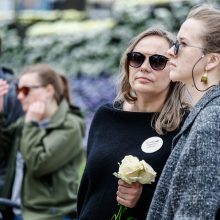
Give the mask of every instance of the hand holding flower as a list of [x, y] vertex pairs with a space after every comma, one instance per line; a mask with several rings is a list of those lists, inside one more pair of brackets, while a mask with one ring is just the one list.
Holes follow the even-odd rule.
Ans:
[[[139, 161], [139, 158], [129, 155], [125, 156], [120, 165], [118, 173], [114, 173], [112, 174], [124, 181], [119, 181], [119, 185], [117, 195], [117, 201], [121, 204], [118, 213], [113, 215], [112, 219], [115, 220], [120, 220], [124, 214], [126, 210], [126, 206], [131, 208], [135, 206], [142, 192], [142, 184], [150, 184], [155, 181], [156, 173], [151, 166], [144, 161], [145, 160]], [[134, 219], [133, 217], [129, 217], [129, 219]]]
[[136, 205], [141, 195], [143, 189], [143, 185], [138, 182], [136, 182], [129, 184], [124, 181], [120, 179], [118, 182], [118, 184], [117, 199], [118, 203], [125, 206], [125, 207], [132, 208]]

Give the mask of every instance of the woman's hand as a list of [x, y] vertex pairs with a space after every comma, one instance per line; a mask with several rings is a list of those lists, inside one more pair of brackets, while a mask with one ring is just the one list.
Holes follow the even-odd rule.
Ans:
[[25, 122], [36, 121], [38, 122], [42, 120], [44, 117], [46, 109], [46, 106], [44, 102], [40, 101], [36, 101], [31, 104], [30, 105], [26, 114], [25, 118]]
[[120, 179], [118, 182], [117, 200], [119, 204], [126, 206], [124, 207], [132, 208], [136, 205], [141, 195], [143, 189], [143, 185], [138, 182], [137, 182], [130, 184], [127, 183]]
[[0, 112], [3, 112], [4, 100], [4, 95], [8, 92], [9, 88], [9, 83], [8, 85], [7, 81], [0, 79]]

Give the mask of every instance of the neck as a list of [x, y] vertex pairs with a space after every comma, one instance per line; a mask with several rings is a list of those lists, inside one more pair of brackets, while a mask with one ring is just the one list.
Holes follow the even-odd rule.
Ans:
[[160, 97], [157, 95], [156, 97], [152, 96], [150, 97], [146, 97], [138, 96], [136, 101], [133, 103], [131, 103], [125, 102], [123, 107], [125, 111], [140, 112], [160, 112], [164, 104], [164, 103], [166, 96]]
[[189, 94], [189, 100], [193, 107], [197, 103], [209, 89], [213, 88], [213, 86], [218, 85], [220, 84], [219, 73], [220, 69], [216, 71], [214, 70], [208, 72], [208, 81], [206, 84], [202, 82], [201, 81], [202, 74], [198, 75], [197, 78], [194, 74], [194, 82], [192, 78], [188, 81], [183, 82], [186, 86], [188, 92], [187, 97]]
[[45, 118], [51, 118], [55, 113], [58, 109], [58, 105], [56, 101], [54, 100], [49, 103], [48, 104], [47, 109], [45, 114]]
[[194, 85], [186, 85], [186, 89], [187, 93], [186, 91], [187, 94], [186, 94], [189, 99], [189, 101], [192, 106], [196, 105], [196, 104], [203, 96], [207, 91], [202, 92], [197, 90]]

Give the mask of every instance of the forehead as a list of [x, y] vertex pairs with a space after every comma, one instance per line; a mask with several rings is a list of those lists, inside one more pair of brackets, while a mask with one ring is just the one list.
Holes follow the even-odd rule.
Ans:
[[39, 82], [39, 78], [37, 74], [35, 73], [28, 73], [26, 74], [25, 74], [20, 77], [19, 84], [20, 86], [25, 85], [33, 85], [35, 82], [35, 84]]
[[182, 24], [177, 36], [178, 39], [183, 39], [188, 41], [192, 43], [197, 43], [198, 45], [203, 43], [202, 41], [202, 37], [205, 33], [205, 28], [203, 22], [198, 20], [192, 19], [188, 19]]
[[154, 35], [150, 36], [147, 36], [140, 40], [136, 46], [134, 47], [133, 51], [135, 51], [150, 54], [162, 54], [160, 55], [166, 54], [168, 49], [169, 49], [169, 42], [165, 39], [162, 37]]

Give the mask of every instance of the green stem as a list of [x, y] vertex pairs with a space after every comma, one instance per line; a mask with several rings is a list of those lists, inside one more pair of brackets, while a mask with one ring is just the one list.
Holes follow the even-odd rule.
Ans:
[[122, 205], [119, 205], [119, 209], [118, 213], [113, 215], [114, 216], [110, 219], [113, 220], [121, 220], [121, 218], [125, 212], [126, 211], [126, 207]]

